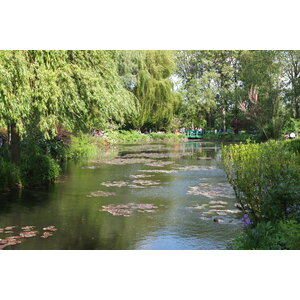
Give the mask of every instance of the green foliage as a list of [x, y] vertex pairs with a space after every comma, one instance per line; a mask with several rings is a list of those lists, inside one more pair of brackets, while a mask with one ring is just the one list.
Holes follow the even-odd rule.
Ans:
[[112, 144], [116, 143], [125, 142], [148, 142], [160, 140], [160, 141], [167, 140], [179, 140], [184, 138], [184, 135], [180, 135], [171, 133], [159, 133], [153, 132], [148, 134], [144, 134], [137, 131], [131, 130], [133, 131], [118, 130], [120, 131], [108, 131], [105, 135]]
[[285, 123], [282, 129], [282, 135], [289, 134], [292, 132], [297, 133], [300, 129], [300, 119], [289, 118]]
[[218, 133], [214, 133], [214, 131], [206, 131], [204, 135], [204, 139], [207, 140], [217, 140], [221, 142], [247, 142], [248, 140], [253, 141], [257, 141], [259, 140], [259, 136], [254, 134], [244, 133], [242, 133], [236, 134], [232, 132], [228, 133], [226, 132]]
[[19, 168], [14, 164], [10, 162], [5, 160], [4, 158], [0, 156], [0, 192], [12, 189], [13, 188], [18, 184], [20, 183], [20, 175]]
[[158, 133], [152, 132], [154, 133], [150, 133], [150, 138], [153, 140], [177, 140], [177, 141], [184, 138], [185, 136], [181, 134], [165, 133]]
[[299, 158], [296, 154], [289, 151], [286, 143], [282, 141], [267, 141], [269, 142], [258, 144], [240, 144], [224, 146], [222, 150], [222, 157], [228, 179], [235, 191], [239, 203], [244, 211], [251, 214], [255, 222], [263, 219], [268, 213], [264, 210], [270, 206], [267, 204], [269, 198], [273, 199], [272, 193], [276, 188], [278, 189], [284, 184], [288, 188], [299, 185], [300, 176], [299, 163]]
[[255, 228], [249, 228], [244, 231], [242, 235], [237, 238], [229, 244], [228, 249], [241, 250], [300, 250], [300, 224], [293, 220], [289, 220], [287, 221], [282, 221], [277, 223], [267, 222], [258, 223]]
[[290, 149], [296, 153], [300, 154], [300, 139], [295, 139], [293, 140], [288, 140], [286, 141], [287, 145], [291, 148]]
[[166, 129], [169, 125], [171, 123], [178, 100], [178, 98], [173, 91], [173, 85], [170, 79], [170, 77], [174, 71], [175, 67], [175, 63], [173, 53], [170, 51], [143, 51], [143, 59], [141, 60], [137, 80], [137, 86], [135, 92], [137, 98], [139, 102], [140, 108], [139, 114], [135, 124], [138, 128], [153, 129]]
[[98, 138], [92, 136], [88, 134], [82, 134], [78, 136], [72, 136], [71, 139], [71, 143], [69, 147], [67, 149], [66, 155], [66, 159], [78, 159], [81, 157], [86, 157], [98, 153], [101, 147], [105, 146], [105, 140]]
[[52, 158], [46, 155], [41, 154], [37, 153], [27, 153], [22, 156], [21, 171], [22, 183], [26, 186], [42, 185], [55, 180], [59, 176], [60, 172], [60, 168], [57, 162]]
[[21, 134], [26, 132], [27, 127], [35, 126], [47, 138], [56, 134], [56, 125], [61, 124], [70, 130], [87, 129], [94, 127], [103, 126], [110, 121], [114, 121], [123, 124], [126, 120], [135, 116], [136, 106], [134, 95], [124, 88], [117, 73], [117, 69], [113, 53], [109, 51], [31, 51], [0, 51], [0, 118], [4, 120], [6, 124], [16, 123], [18, 130]]

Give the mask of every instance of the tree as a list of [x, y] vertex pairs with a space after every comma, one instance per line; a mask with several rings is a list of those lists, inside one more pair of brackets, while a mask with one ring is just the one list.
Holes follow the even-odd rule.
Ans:
[[281, 57], [279, 51], [242, 51], [240, 58], [241, 66], [238, 78], [241, 83], [241, 92], [242, 106], [244, 111], [248, 111], [248, 119], [252, 121], [255, 126], [260, 130], [267, 139], [271, 137], [278, 137], [282, 123], [282, 70]]
[[300, 52], [298, 49], [297, 51], [293, 50], [288, 50], [290, 51], [282, 51], [283, 55], [284, 69], [285, 74], [287, 77], [287, 85], [288, 91], [287, 96], [291, 98], [291, 104], [292, 116], [297, 119], [300, 118], [300, 62]]
[[139, 70], [137, 78], [137, 84], [135, 94], [139, 102], [140, 109], [138, 117], [136, 121], [136, 126], [145, 129], [166, 129], [172, 120], [178, 99], [173, 89], [173, 85], [170, 77], [175, 69], [174, 54], [170, 51], [144, 51], [142, 60], [140, 61]]
[[136, 117], [136, 105], [134, 95], [123, 87], [120, 78], [117, 73], [117, 68], [114, 51], [43, 51], [30, 50], [26, 51], [0, 51], [0, 117], [7, 125], [11, 138], [11, 154], [13, 162], [18, 162], [20, 157], [19, 144], [20, 138], [30, 132], [34, 128], [46, 138], [53, 137], [56, 133], [56, 128], [60, 124], [73, 131], [86, 130], [93, 127], [104, 126], [111, 121], [121, 125], [127, 120]]

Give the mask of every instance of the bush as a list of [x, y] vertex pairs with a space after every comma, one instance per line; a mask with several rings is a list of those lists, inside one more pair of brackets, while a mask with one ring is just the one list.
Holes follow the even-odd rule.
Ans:
[[181, 134], [167, 133], [154, 133], [156, 132], [149, 134], [151, 139], [154, 140], [179, 140], [184, 138], [185, 136]]
[[288, 149], [285, 142], [281, 141], [267, 141], [269, 142], [258, 144], [240, 144], [225, 146], [222, 149], [222, 157], [228, 179], [234, 190], [239, 203], [243, 211], [251, 214], [254, 222], [262, 221], [266, 216], [270, 216], [268, 209], [275, 203], [278, 202], [275, 206], [279, 211], [270, 215], [285, 215], [282, 209], [291, 204], [285, 201], [287, 195], [283, 195], [276, 197], [278, 198], [274, 203], [274, 197], [281, 187], [284, 189], [296, 189], [299, 184], [300, 177], [299, 166], [299, 156]]
[[288, 146], [293, 152], [300, 154], [300, 139], [295, 139], [293, 140], [286, 140], [286, 142]]
[[178, 140], [184, 138], [184, 135], [180, 135], [171, 133], [159, 133], [153, 132], [149, 134], [144, 134], [134, 130], [130, 131], [122, 130], [118, 131], [109, 131], [104, 135], [109, 139], [111, 143], [129, 142], [133, 142], [144, 141], [149, 142], [152, 140], [158, 141], [159, 140], [172, 140], [170, 139]]
[[237, 142], [242, 141], [240, 142], [245, 142], [248, 140], [255, 141], [259, 141], [259, 139], [260, 139], [258, 135], [246, 133], [242, 133], [236, 134], [232, 132], [227, 133], [227, 132], [218, 133], [214, 133], [214, 131], [206, 131], [204, 135], [204, 139], [209, 140], [217, 140], [223, 142]]
[[46, 155], [34, 152], [30, 156], [29, 152], [22, 156], [21, 167], [21, 171], [22, 183], [26, 186], [42, 185], [55, 180], [59, 176], [60, 172], [60, 168], [58, 163], [52, 158]]
[[266, 222], [258, 223], [255, 228], [246, 228], [242, 235], [237, 238], [228, 245], [228, 249], [241, 250], [300, 250], [300, 224], [293, 220], [288, 220], [275, 223], [270, 222]]
[[0, 191], [5, 191], [9, 190], [13, 188], [18, 184], [20, 183], [20, 171], [18, 167], [14, 164], [10, 162], [6, 161], [1, 157], [0, 158]]
[[73, 136], [71, 138], [71, 143], [65, 154], [66, 159], [78, 159], [78, 158], [95, 154], [99, 151], [99, 147], [104, 145], [105, 141], [104, 139], [96, 137], [94, 137], [90, 135], [81, 135], [77, 137]]

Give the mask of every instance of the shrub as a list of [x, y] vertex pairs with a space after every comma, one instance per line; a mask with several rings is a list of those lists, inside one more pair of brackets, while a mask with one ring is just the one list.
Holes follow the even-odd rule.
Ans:
[[27, 152], [22, 158], [21, 165], [21, 170], [22, 182], [26, 186], [42, 185], [55, 180], [59, 176], [60, 168], [57, 162], [52, 158], [46, 155], [33, 152], [30, 156]]
[[103, 144], [103, 146], [105, 141], [100, 138], [96, 138], [90, 135], [81, 135], [77, 137], [73, 136], [71, 138], [71, 143], [69, 148], [67, 149], [66, 154], [66, 159], [78, 159], [78, 158], [90, 155], [95, 154], [99, 151], [98, 147]]
[[5, 160], [1, 157], [0, 158], [0, 191], [4, 191], [9, 190], [16, 186], [16, 184], [20, 184], [20, 171], [18, 167], [14, 164]]
[[185, 136], [181, 134], [167, 133], [157, 133], [155, 132], [150, 134], [150, 138], [154, 140], [179, 140], [184, 138]]
[[241, 250], [300, 250], [300, 224], [294, 220], [289, 220], [287, 221], [281, 221], [276, 223], [272, 222], [266, 222], [258, 223], [255, 228], [248, 228], [244, 230], [243, 234], [238, 237], [228, 244], [228, 249]]
[[[295, 187], [299, 185], [300, 174], [299, 170], [298, 155], [291, 152], [283, 141], [267, 141], [269, 142], [258, 144], [240, 144], [225, 146], [222, 149], [222, 157], [228, 179], [234, 190], [239, 203], [243, 211], [251, 214], [255, 222], [261, 221], [268, 214], [269, 202], [273, 205], [276, 188], [279, 189], [281, 185], [285, 184], [287, 188]], [[285, 201], [285, 196], [281, 195], [282, 196], [277, 207], [280, 210], [288, 205]], [[276, 215], [283, 215], [282, 211], [274, 213]]]
[[295, 139], [293, 140], [286, 140], [286, 142], [289, 148], [294, 152], [300, 154], [300, 139]]
[[184, 138], [184, 135], [180, 135], [171, 133], [159, 133], [153, 132], [149, 134], [144, 134], [134, 130], [130, 131], [122, 130], [118, 131], [108, 131], [105, 135], [111, 142], [112, 143], [129, 142], [133, 142], [144, 141], [149, 142], [152, 140], [158, 141], [159, 140], [172, 140], [170, 139], [178, 140]]

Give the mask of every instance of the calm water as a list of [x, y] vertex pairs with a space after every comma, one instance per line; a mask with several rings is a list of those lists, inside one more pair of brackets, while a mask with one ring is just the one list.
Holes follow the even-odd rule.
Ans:
[[[213, 143], [191, 142], [172, 144], [122, 145], [116, 151], [117, 158], [108, 158], [103, 161], [84, 161], [67, 164], [63, 176], [46, 190], [22, 191], [12, 194], [0, 196], [0, 227], [17, 226], [12, 230], [0, 233], [0, 239], [19, 234], [24, 226], [36, 226], [31, 230], [39, 231], [36, 236], [24, 239], [21, 244], [5, 247], [10, 250], [33, 249], [200, 249], [225, 249], [227, 243], [241, 231], [240, 217], [235, 208], [235, 200], [220, 163], [220, 147]], [[117, 205], [125, 205], [128, 209], [128, 203], [139, 204], [151, 204], [152, 209], [133, 209], [131, 216], [115, 215], [102, 209], [104, 205], [113, 208]], [[44, 228], [51, 225], [59, 229], [47, 238], [41, 238]], [[87, 196], [96, 191], [112, 192], [116, 195], [102, 196]], [[110, 186], [112, 181], [123, 187]], [[152, 177], [130, 177], [144, 174]], [[214, 222], [215, 217], [220, 218], [222, 222]], [[156, 163], [167, 162], [164, 166]], [[121, 207], [117, 212], [124, 211]]]

